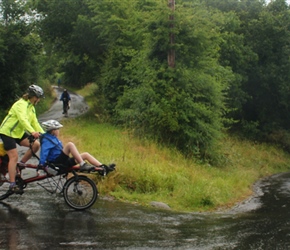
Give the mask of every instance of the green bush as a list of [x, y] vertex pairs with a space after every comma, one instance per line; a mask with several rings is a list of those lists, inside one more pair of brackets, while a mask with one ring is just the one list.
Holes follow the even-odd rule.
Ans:
[[144, 77], [144, 82], [135, 88], [126, 88], [115, 109], [116, 112], [115, 117], [117, 123], [125, 125], [141, 137], [150, 137], [155, 139], [160, 142], [168, 144], [189, 155], [199, 156], [203, 158], [209, 158], [214, 154], [215, 142], [222, 135], [223, 127], [223, 110], [224, 112], [222, 87], [219, 82], [216, 82], [213, 77], [195, 72], [185, 72], [189, 77], [180, 74], [175, 78], [173, 73], [164, 71], [164, 73], [156, 72], [156, 75], [151, 74], [148, 78]]

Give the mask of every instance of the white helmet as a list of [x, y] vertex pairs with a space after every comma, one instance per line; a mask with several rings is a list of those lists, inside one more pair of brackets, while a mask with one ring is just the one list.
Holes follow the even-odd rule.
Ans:
[[44, 96], [44, 92], [42, 88], [37, 85], [30, 85], [28, 88], [28, 92], [27, 90], [29, 97], [31, 97], [35, 96], [39, 98], [43, 98]]
[[46, 132], [53, 130], [58, 129], [64, 126], [57, 121], [55, 120], [47, 120], [49, 121], [42, 122], [42, 126]]

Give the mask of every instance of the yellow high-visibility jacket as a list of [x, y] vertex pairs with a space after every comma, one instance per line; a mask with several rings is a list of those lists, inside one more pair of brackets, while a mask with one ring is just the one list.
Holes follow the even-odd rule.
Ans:
[[21, 139], [25, 132], [33, 133], [31, 132], [39, 132], [44, 133], [44, 131], [40, 125], [37, 119], [34, 105], [28, 100], [21, 98], [13, 104], [7, 115], [4, 119], [0, 127], [0, 133], [16, 139]]

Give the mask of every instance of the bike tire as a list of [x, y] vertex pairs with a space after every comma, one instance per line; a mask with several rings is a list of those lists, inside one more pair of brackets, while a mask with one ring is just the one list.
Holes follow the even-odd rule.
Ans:
[[95, 202], [97, 200], [98, 194], [97, 186], [96, 185], [92, 180], [85, 176], [81, 175], [77, 176], [74, 176], [68, 179], [64, 185], [63, 195], [66, 203], [68, 206], [76, 210], [84, 210], [92, 206]]
[[6, 181], [4, 181], [0, 179], [0, 201], [5, 199], [8, 198], [11, 194], [12, 193], [8, 192], [10, 183]]

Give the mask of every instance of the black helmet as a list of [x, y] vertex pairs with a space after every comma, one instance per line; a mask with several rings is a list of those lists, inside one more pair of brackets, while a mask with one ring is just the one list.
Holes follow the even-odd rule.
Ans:
[[39, 98], [43, 98], [44, 96], [44, 92], [42, 88], [36, 85], [30, 85], [27, 92], [28, 92], [28, 96], [31, 97], [35, 96]]

